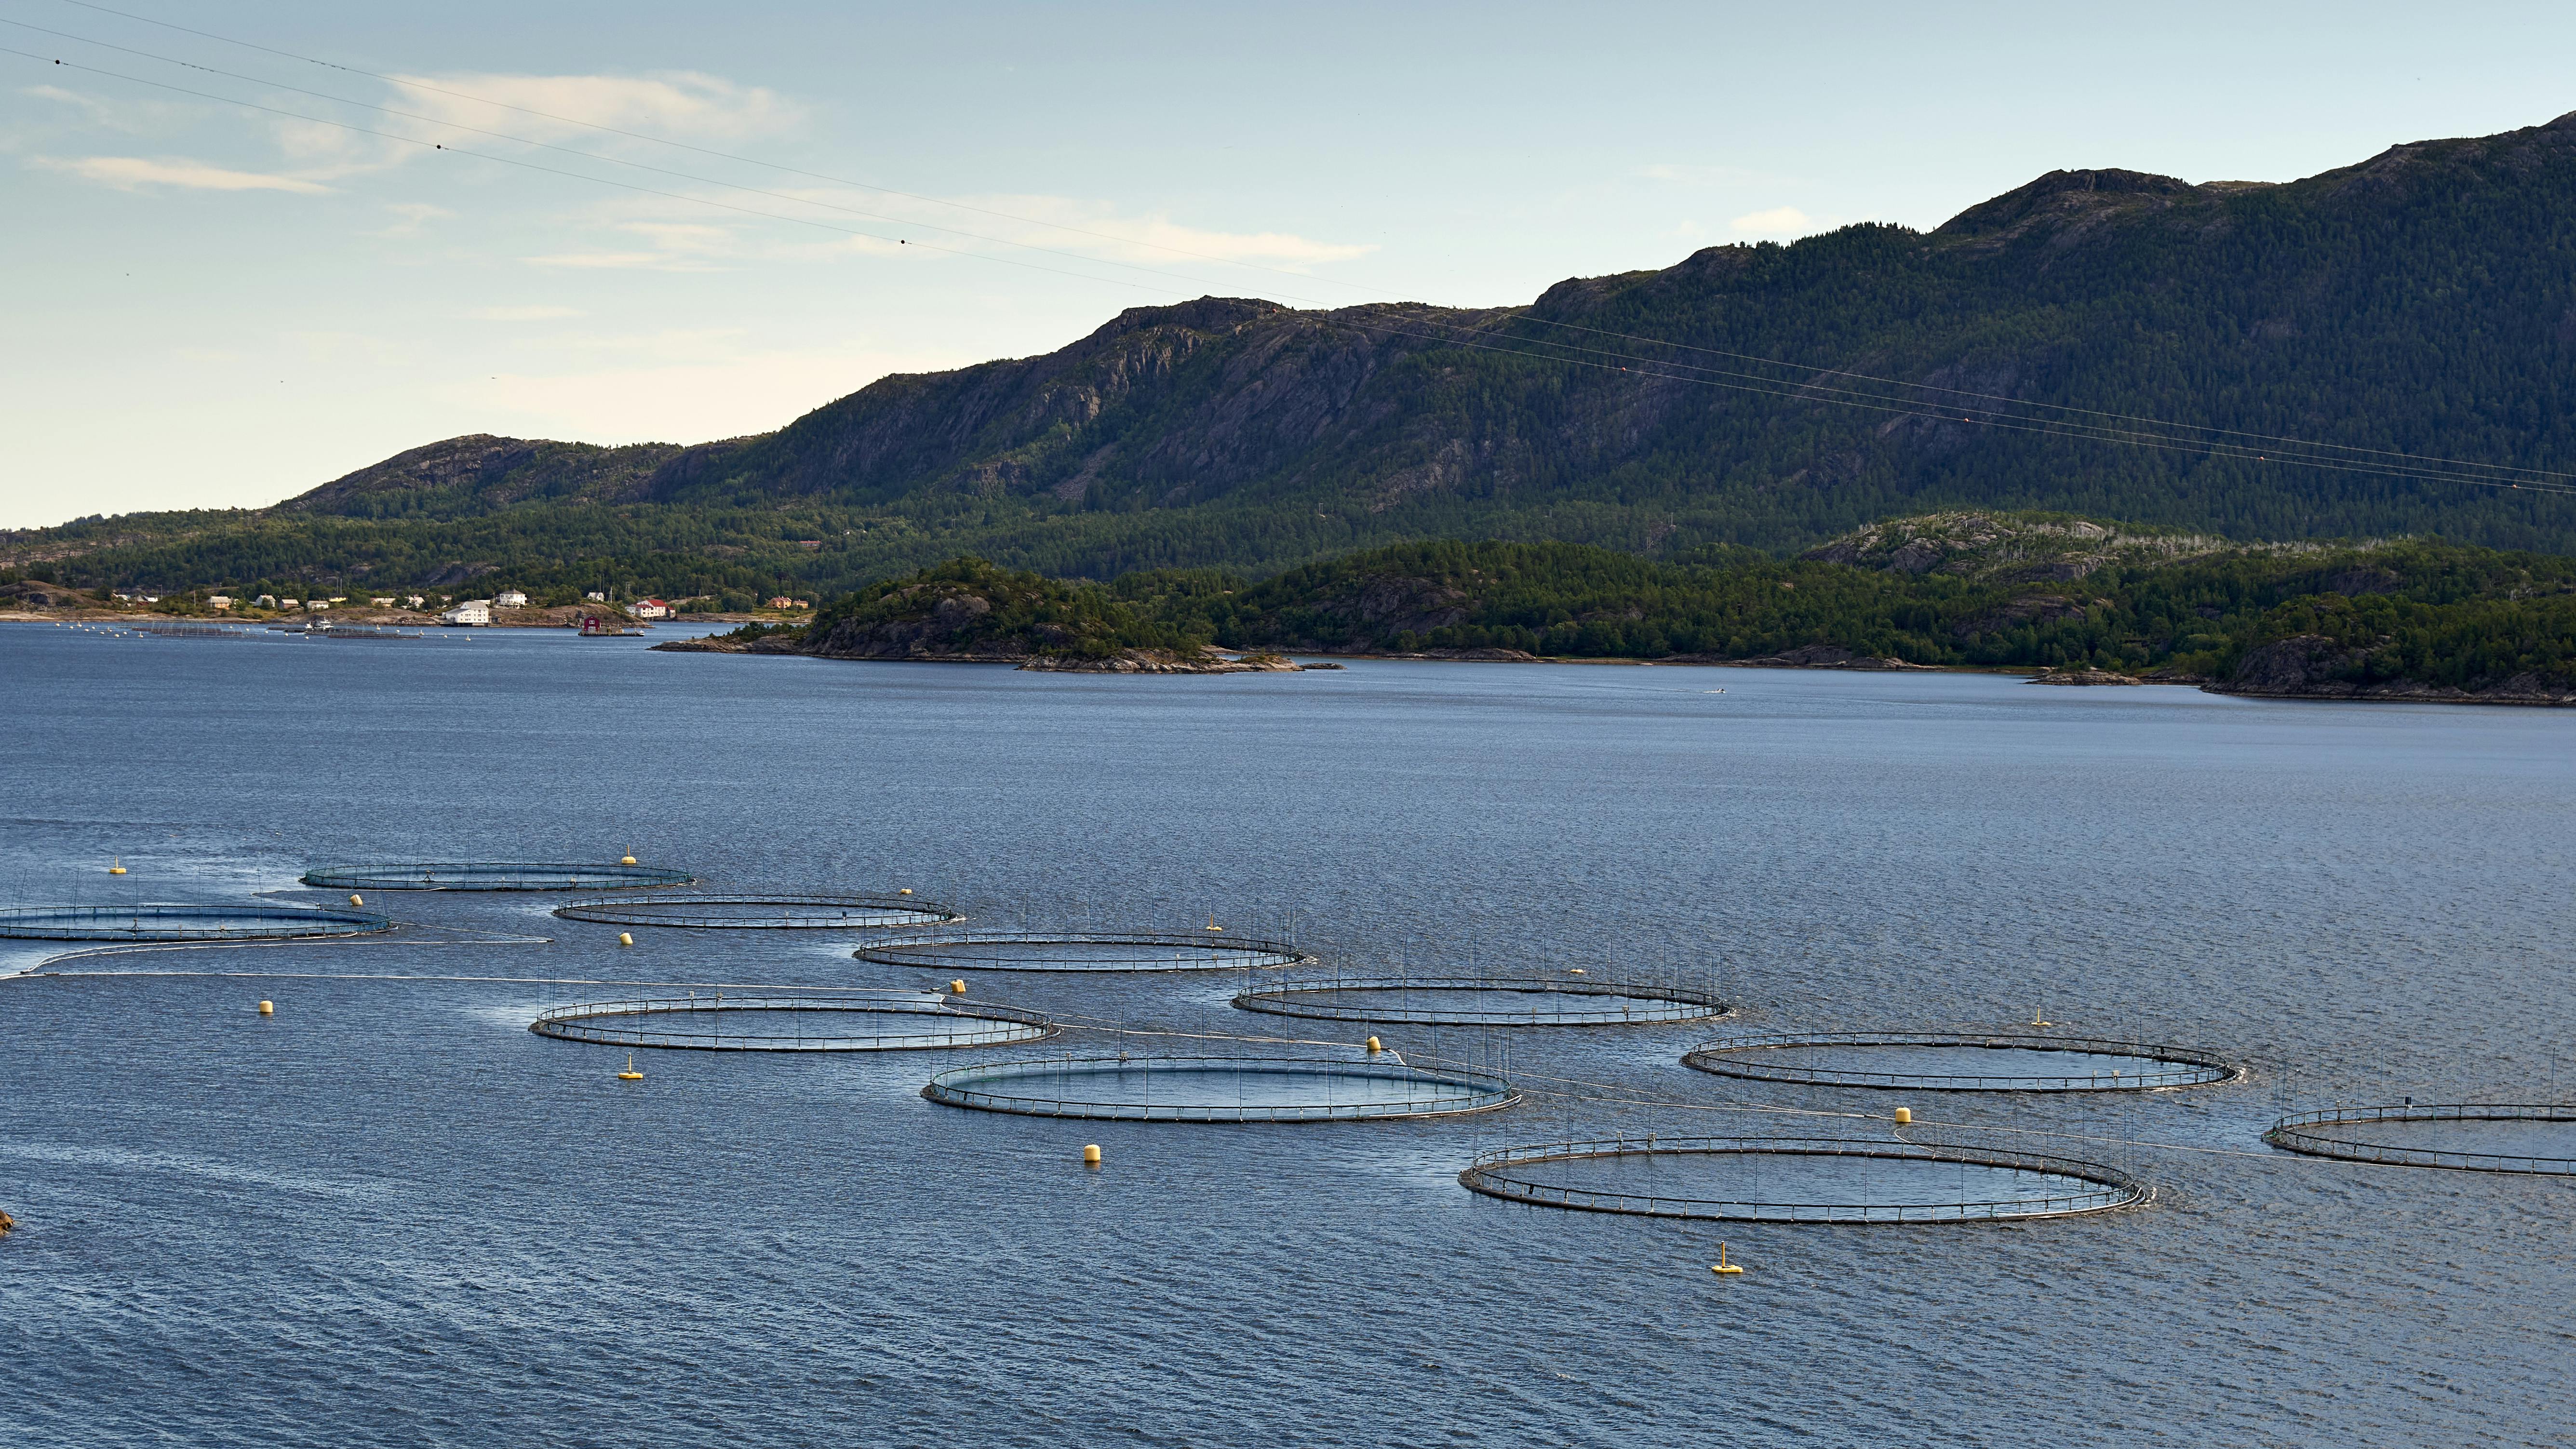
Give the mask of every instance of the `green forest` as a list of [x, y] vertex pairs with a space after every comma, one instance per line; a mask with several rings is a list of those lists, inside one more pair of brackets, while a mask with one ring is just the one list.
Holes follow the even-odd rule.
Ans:
[[962, 558], [829, 604], [809, 637], [820, 637], [844, 619], [882, 622], [969, 594], [993, 601], [988, 635], [1043, 622], [1077, 625], [1076, 652], [1214, 644], [1238, 650], [1374, 653], [1502, 649], [1563, 658], [1753, 660], [1819, 645], [1920, 665], [2024, 669], [2089, 667], [2135, 675], [2225, 680], [2252, 649], [2290, 637], [2318, 637], [2353, 655], [2347, 675], [2474, 690], [2525, 675], [2576, 682], [2576, 560], [2434, 541], [2335, 547], [2119, 548], [2119, 541], [2168, 542], [2095, 524], [2070, 541], [2056, 515], [1980, 517], [2002, 541], [1960, 550], [1922, 571], [1821, 558], [1779, 559], [1725, 546], [1667, 562], [1582, 545], [1428, 542], [1364, 551], [1256, 581], [1213, 569], [1137, 571], [1107, 582], [1051, 579]]

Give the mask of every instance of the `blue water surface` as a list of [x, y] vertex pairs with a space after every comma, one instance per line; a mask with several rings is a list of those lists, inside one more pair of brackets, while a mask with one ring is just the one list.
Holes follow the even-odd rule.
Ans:
[[[2329, 1163], [2265, 1149], [2261, 1129], [2291, 1105], [2552, 1095], [2576, 1031], [2567, 928], [2576, 716], [2537, 710], [2253, 703], [2179, 689], [2045, 690], [1984, 676], [1381, 663], [1300, 675], [1128, 678], [665, 653], [534, 629], [402, 642], [120, 640], [41, 625], [0, 625], [10, 738], [0, 758], [0, 903], [345, 899], [295, 882], [323, 861], [643, 859], [733, 890], [914, 890], [996, 927], [1205, 928], [1288, 937], [1356, 971], [1633, 973], [1714, 983], [1746, 1008], [1725, 1030], [2009, 1027], [2039, 1010], [2069, 1032], [2203, 1046], [2249, 1063], [2243, 1083], [2115, 1100], [2014, 1093], [1916, 1102], [1919, 1128], [2126, 1166], [2158, 1187], [2147, 1209], [2023, 1226], [1723, 1227], [1514, 1206], [1465, 1192], [1454, 1175], [1480, 1147], [1644, 1132], [1890, 1135], [1890, 1095], [1727, 1081], [1679, 1065], [1706, 1027], [1375, 1029], [1392, 1051], [1508, 1068], [1526, 1103], [1460, 1120], [1251, 1126], [1049, 1121], [936, 1106], [918, 1088], [961, 1053], [637, 1055], [535, 1037], [537, 1011], [666, 983], [935, 986], [948, 976], [852, 960], [864, 933], [635, 931], [551, 918], [543, 895], [376, 895], [402, 929], [370, 941], [69, 955], [60, 942], [4, 944], [0, 1039], [0, 1204], [23, 1225], [0, 1243], [0, 1442], [36, 1445], [2549, 1444], [2576, 1418], [2569, 1182]], [[970, 995], [1043, 1009], [1074, 1029], [1044, 1052], [1359, 1057], [1362, 1027], [1234, 1011], [1244, 972], [975, 976]], [[1722, 1236], [1743, 1277], [1709, 1275]]]

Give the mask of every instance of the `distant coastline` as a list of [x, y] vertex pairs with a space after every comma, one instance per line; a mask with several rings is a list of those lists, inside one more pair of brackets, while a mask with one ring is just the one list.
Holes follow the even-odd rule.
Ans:
[[1948, 670], [2012, 673], [2055, 688], [2177, 684], [2251, 698], [2576, 706], [2576, 560], [2409, 539], [2329, 545], [2245, 542], [2054, 515], [1964, 512], [1888, 520], [1789, 560], [1725, 549], [1668, 562], [1570, 544], [1422, 542], [1324, 560], [1257, 582], [1210, 570], [1145, 570], [1104, 581], [1051, 578], [963, 557], [823, 603], [809, 621], [772, 620], [660, 649], [855, 659], [987, 662], [1063, 672], [1224, 673], [1290, 669], [1288, 658], [1527, 663], [1615, 663], [1898, 672]]

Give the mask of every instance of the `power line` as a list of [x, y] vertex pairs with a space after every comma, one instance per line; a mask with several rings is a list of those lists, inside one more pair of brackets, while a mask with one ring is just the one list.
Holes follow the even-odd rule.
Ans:
[[2576, 473], [2445, 458], [2399, 451], [2317, 441], [2203, 424], [2171, 422], [2146, 416], [2014, 398], [2001, 395], [1875, 376], [1836, 368], [1816, 368], [1765, 357], [1526, 315], [1523, 320], [1587, 333], [1808, 372], [1819, 376], [1839, 377], [2016, 406], [2085, 415], [2155, 427], [2211, 433], [2297, 447], [2318, 448], [2378, 455], [2413, 462], [2465, 468], [2478, 468], [2542, 478], [2576, 479]]
[[1559, 356], [1453, 336], [1405, 331], [1369, 321], [1353, 320], [1345, 325], [1383, 330], [1449, 345], [1729, 390], [1824, 403], [1946, 423], [1954, 419], [1961, 424], [2140, 447], [2153, 450], [2422, 481], [2459, 483], [2507, 490], [2576, 494], [2576, 485], [2512, 481], [2411, 466], [2311, 457], [2275, 458], [2238, 444], [2204, 443], [2156, 435], [2089, 430], [2090, 425], [2057, 423], [2046, 419], [2017, 419], [1934, 412], [1922, 405], [1864, 394], [1815, 398], [1805, 386], [1781, 381], [1768, 386], [1652, 370], [1651, 365], [1631, 366]]
[[[532, 108], [430, 84], [422, 80], [376, 72], [109, 7], [90, 0], [62, 0], [77, 7], [334, 70], [379, 80], [392, 85], [434, 93], [584, 128], [690, 151], [695, 153], [913, 200], [1080, 235], [1202, 260], [1373, 293], [1381, 297], [1401, 300], [1406, 295], [1369, 284], [1333, 279], [1191, 249], [1150, 242], [930, 196], [707, 147]], [[2448, 458], [2389, 449], [2306, 440], [2290, 436], [2201, 424], [2176, 422], [2135, 414], [2013, 398], [2008, 396], [1796, 363], [1781, 359], [1697, 345], [1543, 317], [1524, 311], [1519, 318], [1536, 325], [1592, 334], [1616, 340], [1718, 356], [1749, 363], [1935, 393], [2026, 408], [2102, 418], [2147, 427], [2212, 434], [2292, 447], [2371, 455], [2416, 464], [2432, 464], [2444, 467], [2484, 470], [2509, 477], [2576, 479], [2576, 473]], [[930, 223], [910, 222], [1003, 245], [1021, 246], [1069, 257], [1077, 255], [1003, 239], [986, 237]], [[658, 171], [664, 169], [595, 155], [591, 158]], [[398, 114], [409, 114], [343, 98], [325, 97]], [[488, 135], [503, 135], [451, 122], [441, 122]], [[1317, 299], [1289, 296], [1290, 300], [1326, 305]], [[1153, 270], [1109, 261], [1105, 264], [1143, 271]], [[750, 187], [735, 188], [775, 196], [782, 194]], [[735, 186], [731, 183], [691, 177], [714, 185]], [[850, 208], [838, 208], [860, 215], [876, 216]], [[545, 146], [547, 142], [523, 141], [527, 144]], [[1217, 285], [1193, 278], [1198, 285]], [[815, 205], [831, 205], [797, 197]], [[684, 176], [688, 173], [664, 172]]]

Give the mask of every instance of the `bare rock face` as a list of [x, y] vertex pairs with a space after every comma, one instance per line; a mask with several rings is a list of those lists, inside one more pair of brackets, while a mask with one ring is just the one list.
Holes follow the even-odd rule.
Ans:
[[1535, 663], [1542, 662], [1538, 656], [1522, 650], [1497, 647], [1474, 648], [1436, 648], [1420, 651], [1423, 658], [1465, 662], [1494, 662]]
[[1232, 658], [1211, 646], [1193, 655], [1174, 650], [1130, 649], [1106, 657], [1034, 656], [1017, 666], [1029, 671], [1134, 674], [1225, 674], [1251, 672], [1299, 672], [1305, 667], [1276, 654], [1249, 654]]
[[2243, 544], [2201, 535], [2107, 525], [2085, 519], [1967, 510], [1926, 514], [1874, 523], [1800, 555], [1803, 559], [1915, 575], [1934, 573], [2006, 583], [2074, 582], [2115, 563], [2152, 566], [2220, 553], [2276, 550], [2286, 546]]
[[2089, 668], [2075, 669], [2050, 669], [2030, 678], [2025, 682], [2035, 684], [2079, 686], [2137, 686], [2142, 684], [2141, 679], [2115, 672]]
[[0, 608], [40, 609], [80, 607], [86, 601], [80, 598], [76, 591], [67, 587], [28, 582], [26, 583], [0, 584]]
[[793, 635], [781, 634], [746, 641], [722, 635], [670, 640], [649, 646], [652, 650], [674, 652], [699, 652], [741, 654], [796, 654], [805, 652]]

